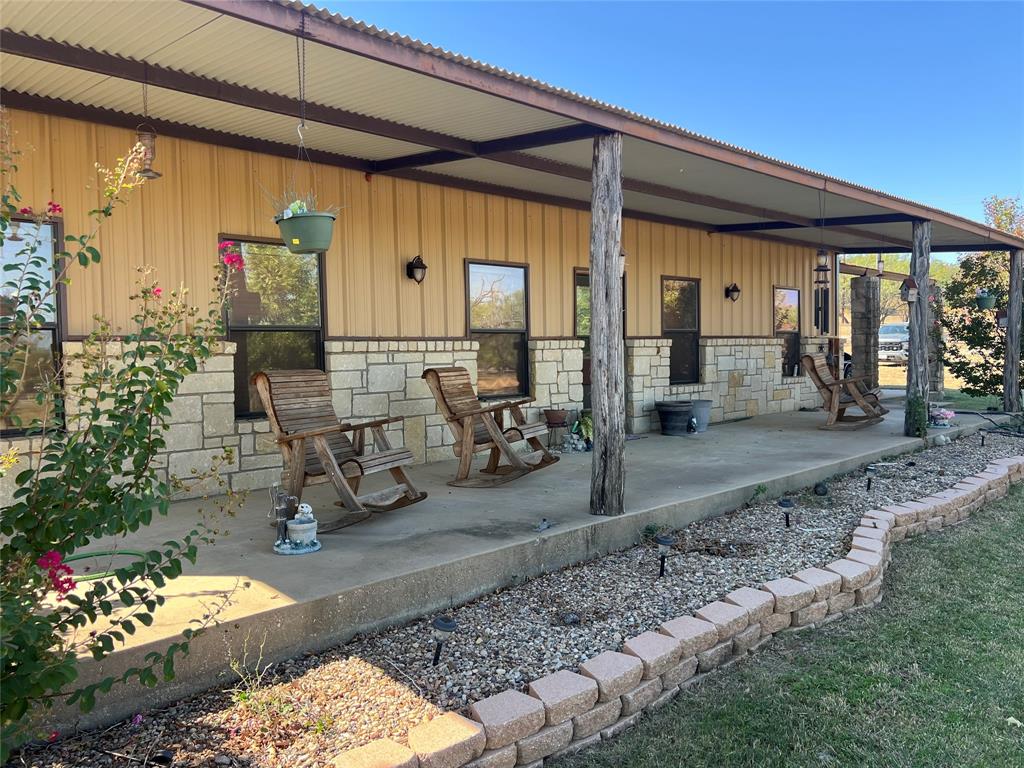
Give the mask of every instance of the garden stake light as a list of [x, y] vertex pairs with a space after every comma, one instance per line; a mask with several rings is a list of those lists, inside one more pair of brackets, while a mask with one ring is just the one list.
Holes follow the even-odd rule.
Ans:
[[785, 527], [790, 529], [791, 523], [790, 510], [794, 508], [795, 504], [790, 498], [783, 498], [778, 501], [778, 506], [784, 510]]
[[431, 621], [432, 633], [436, 643], [432, 662], [432, 666], [436, 667], [439, 663], [443, 645], [450, 636], [457, 628], [457, 623], [453, 617], [447, 616], [438, 616]]
[[877, 466], [874, 464], [868, 464], [865, 470], [865, 474], [867, 475], [867, 483], [866, 490], [869, 491], [872, 489], [872, 483], [873, 479], [877, 474]]
[[660, 559], [659, 579], [665, 576], [666, 562], [667, 558], [676, 542], [674, 538], [667, 534], [659, 534], [653, 539], [658, 548]]

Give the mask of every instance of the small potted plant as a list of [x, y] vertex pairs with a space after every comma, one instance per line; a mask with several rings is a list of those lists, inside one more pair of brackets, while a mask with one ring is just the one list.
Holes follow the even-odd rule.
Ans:
[[950, 427], [950, 420], [956, 416], [955, 412], [949, 409], [938, 408], [931, 410], [929, 419], [931, 427], [940, 428], [946, 428]]
[[311, 192], [300, 196], [290, 189], [284, 195], [273, 199], [274, 208], [277, 213], [273, 219], [279, 227], [283, 241], [290, 252], [298, 254], [319, 253], [328, 250], [332, 239], [333, 225], [338, 213], [336, 209], [318, 210], [316, 196]]
[[990, 310], [994, 308], [996, 303], [996, 296], [987, 289], [982, 288], [976, 291], [976, 303], [978, 308], [984, 310]]

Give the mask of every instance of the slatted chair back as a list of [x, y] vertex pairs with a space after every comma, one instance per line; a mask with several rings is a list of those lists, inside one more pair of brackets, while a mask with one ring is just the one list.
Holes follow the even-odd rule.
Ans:
[[[254, 381], [266, 411], [271, 429], [277, 437], [288, 436], [307, 431], [335, 425], [339, 422], [333, 406], [327, 374], [319, 370], [272, 370], [258, 373], [254, 376]], [[331, 450], [339, 464], [358, 454], [347, 434], [342, 432], [334, 432], [327, 435], [326, 439]], [[304, 446], [306, 457], [305, 472], [316, 476], [324, 471], [312, 440], [306, 440]], [[281, 444], [283, 453], [288, 449], [286, 444]]]
[[803, 355], [802, 361], [804, 369], [814, 383], [819, 392], [827, 403], [831, 400], [832, 392], [829, 385], [834, 384], [836, 380], [828, 366], [826, 356], [821, 353]]
[[[434, 394], [442, 414], [449, 423], [457, 440], [461, 441], [463, 424], [462, 420], [466, 415], [480, 410], [482, 404], [473, 388], [468, 370], [462, 367], [431, 368], [424, 372], [428, 385]], [[491, 438], [481, 419], [475, 419], [473, 423], [475, 445], [483, 445], [491, 442]]]

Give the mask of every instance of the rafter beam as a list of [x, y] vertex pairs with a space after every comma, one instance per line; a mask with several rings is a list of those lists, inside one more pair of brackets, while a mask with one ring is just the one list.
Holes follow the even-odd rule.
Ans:
[[544, 130], [473, 143], [473, 154], [441, 150], [419, 153], [376, 161], [374, 165], [378, 173], [388, 173], [405, 168], [414, 168], [456, 161], [472, 157], [485, 157], [496, 153], [507, 152], [553, 145], [585, 139], [591, 139], [596, 136], [606, 134], [606, 130], [585, 124], [576, 124], [557, 128]]
[[[74, 102], [29, 94], [0, 88], [0, 102], [7, 107], [91, 122], [134, 130], [140, 123], [147, 122], [161, 135], [293, 159], [296, 157], [297, 147], [292, 144], [256, 138], [200, 127], [104, 108], [78, 104]], [[347, 155], [314, 149], [307, 149], [309, 159], [313, 162], [369, 173], [373, 168], [368, 161]]]
[[[0, 48], [7, 53], [157, 87], [296, 118], [301, 115], [301, 105], [298, 99], [133, 60], [76, 46], [4, 30], [0, 34]], [[472, 156], [474, 152], [473, 142], [444, 134], [316, 103], [306, 102], [305, 115], [308, 120], [347, 129]]]
[[749, 222], [716, 226], [716, 231], [725, 233], [732, 232], [744, 232], [802, 228], [832, 228], [846, 226], [913, 222], [916, 218], [906, 214], [897, 213], [856, 216], [832, 217], [813, 219], [807, 224], [788, 221]]

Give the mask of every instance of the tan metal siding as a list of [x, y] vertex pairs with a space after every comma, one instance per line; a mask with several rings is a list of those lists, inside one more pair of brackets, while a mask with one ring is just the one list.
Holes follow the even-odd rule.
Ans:
[[[465, 258], [526, 263], [530, 268], [530, 323], [533, 336], [567, 336], [573, 334], [573, 268], [588, 265], [589, 216], [586, 212], [379, 176], [368, 181], [362, 173], [324, 166], [309, 167], [284, 159], [161, 136], [156, 166], [165, 176], [146, 185], [136, 199], [101, 230], [99, 245], [106, 260], [101, 268], [77, 271], [68, 293], [69, 333], [86, 334], [98, 312], [125, 329], [131, 317], [125, 297], [133, 290], [137, 266], [152, 265], [162, 286], [187, 285], [197, 303], [206, 301], [216, 260], [218, 234], [277, 237], [263, 189], [278, 190], [295, 174], [299, 189], [314, 182], [323, 203], [342, 205], [333, 244], [324, 261], [329, 335], [364, 337], [455, 337], [465, 334]], [[627, 258], [627, 334], [637, 336], [660, 336], [660, 278], [664, 274], [702, 279], [701, 333], [708, 336], [771, 335], [772, 284], [801, 288], [803, 332], [811, 332], [813, 249], [628, 219], [624, 221], [623, 245]], [[10, 112], [18, 145], [26, 150], [16, 179], [26, 203], [40, 209], [52, 198], [65, 205], [67, 233], [83, 232], [89, 225], [85, 214], [100, 200], [94, 162], [112, 165], [134, 140], [131, 131], [19, 111]], [[420, 287], [405, 278], [404, 263], [419, 253], [429, 266], [426, 280]], [[742, 287], [742, 298], [735, 304], [723, 299], [724, 286], [734, 281]]]

